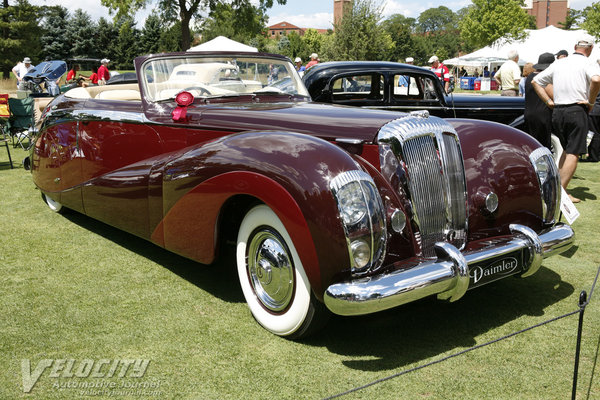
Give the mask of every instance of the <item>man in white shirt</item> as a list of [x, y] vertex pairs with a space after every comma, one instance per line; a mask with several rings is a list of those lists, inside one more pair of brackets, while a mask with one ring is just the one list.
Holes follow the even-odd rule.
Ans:
[[[590, 62], [589, 58], [594, 45], [594, 39], [590, 35], [584, 34], [579, 38], [574, 46], [575, 52], [567, 57], [557, 60], [533, 79], [532, 84], [539, 97], [553, 110], [552, 117], [553, 132], [558, 136], [564, 149], [563, 155], [559, 161], [559, 167], [562, 187], [566, 189], [577, 167], [579, 155], [586, 152], [586, 139], [589, 128], [588, 115], [600, 90], [600, 69], [596, 62]], [[553, 84], [553, 100], [544, 89], [549, 84]], [[576, 203], [581, 200], [569, 195], [572, 201]]]
[[30, 70], [34, 68], [29, 57], [25, 57], [23, 61], [24, 62], [19, 62], [12, 70], [17, 79], [17, 88], [21, 82], [23, 78]]
[[501, 86], [502, 89], [501, 96], [518, 96], [519, 92], [519, 84], [521, 77], [520, 67], [518, 66], [519, 56], [517, 50], [510, 50], [507, 55], [509, 60], [505, 62], [494, 76], [497, 83]]

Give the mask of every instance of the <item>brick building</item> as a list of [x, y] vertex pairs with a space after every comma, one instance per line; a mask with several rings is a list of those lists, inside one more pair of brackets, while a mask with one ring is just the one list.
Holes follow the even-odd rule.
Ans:
[[352, 0], [334, 0], [334, 26], [338, 24], [343, 16], [345, 11], [350, 7], [352, 6]]
[[558, 23], [560, 22], [564, 23], [566, 21], [569, 5], [567, 0], [525, 0], [525, 8], [528, 14], [535, 17], [536, 25], [538, 29], [552, 25], [559, 27]]
[[273, 38], [277, 36], [286, 36], [292, 32], [296, 33], [300, 36], [304, 36], [305, 29], [296, 26], [288, 22], [284, 21], [268, 27], [268, 36]]

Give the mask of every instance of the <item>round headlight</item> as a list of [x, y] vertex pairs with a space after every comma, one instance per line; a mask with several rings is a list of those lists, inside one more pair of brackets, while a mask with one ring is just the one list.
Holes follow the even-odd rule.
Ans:
[[355, 268], [360, 269], [364, 268], [370, 262], [371, 252], [370, 246], [363, 240], [356, 240], [351, 243], [351, 249]]
[[338, 199], [340, 211], [345, 224], [350, 225], [357, 223], [364, 217], [367, 211], [366, 205], [361, 187], [359, 182], [353, 182], [344, 186], [338, 193]]

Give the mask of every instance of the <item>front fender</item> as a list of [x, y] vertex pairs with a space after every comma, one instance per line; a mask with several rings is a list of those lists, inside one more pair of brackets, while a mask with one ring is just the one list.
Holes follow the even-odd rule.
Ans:
[[215, 259], [219, 213], [227, 200], [238, 195], [250, 195], [271, 207], [280, 218], [293, 239], [316, 295], [321, 299], [323, 290], [340, 271], [349, 270], [349, 261], [345, 235], [338, 215], [337, 206], [329, 188], [329, 181], [343, 171], [361, 169], [358, 164], [344, 150], [326, 141], [306, 135], [284, 132], [247, 132], [229, 136], [191, 150], [165, 165], [163, 172], [163, 197], [164, 217], [152, 235], [152, 240], [168, 249], [203, 263], [210, 263]]
[[[461, 119], [449, 119], [459, 136], [463, 153], [469, 203], [468, 207], [469, 219], [469, 242], [486, 237], [510, 234], [510, 224], [517, 223], [531, 228], [539, 233], [545, 227], [543, 222], [539, 183], [529, 156], [533, 151], [542, 146], [534, 138], [517, 129], [496, 122]], [[498, 209], [492, 214], [486, 214], [475, 201], [481, 194], [492, 191], [498, 196]]]

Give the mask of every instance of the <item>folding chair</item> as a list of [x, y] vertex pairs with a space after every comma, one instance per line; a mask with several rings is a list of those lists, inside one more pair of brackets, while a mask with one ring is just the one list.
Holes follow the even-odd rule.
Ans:
[[9, 94], [0, 94], [0, 145], [4, 145], [7, 149], [9, 161], [11, 169], [14, 169], [13, 165], [8, 142], [9, 142], [8, 125], [8, 120], [10, 116], [9, 103], [8, 105]]
[[[13, 146], [20, 145], [25, 151], [32, 145], [32, 137], [35, 130], [35, 122], [34, 113], [35, 99], [32, 97], [28, 97], [23, 99], [9, 98], [8, 100], [10, 112], [9, 125], [9, 131], [13, 140]], [[26, 140], [28, 144], [27, 148], [24, 144]]]

